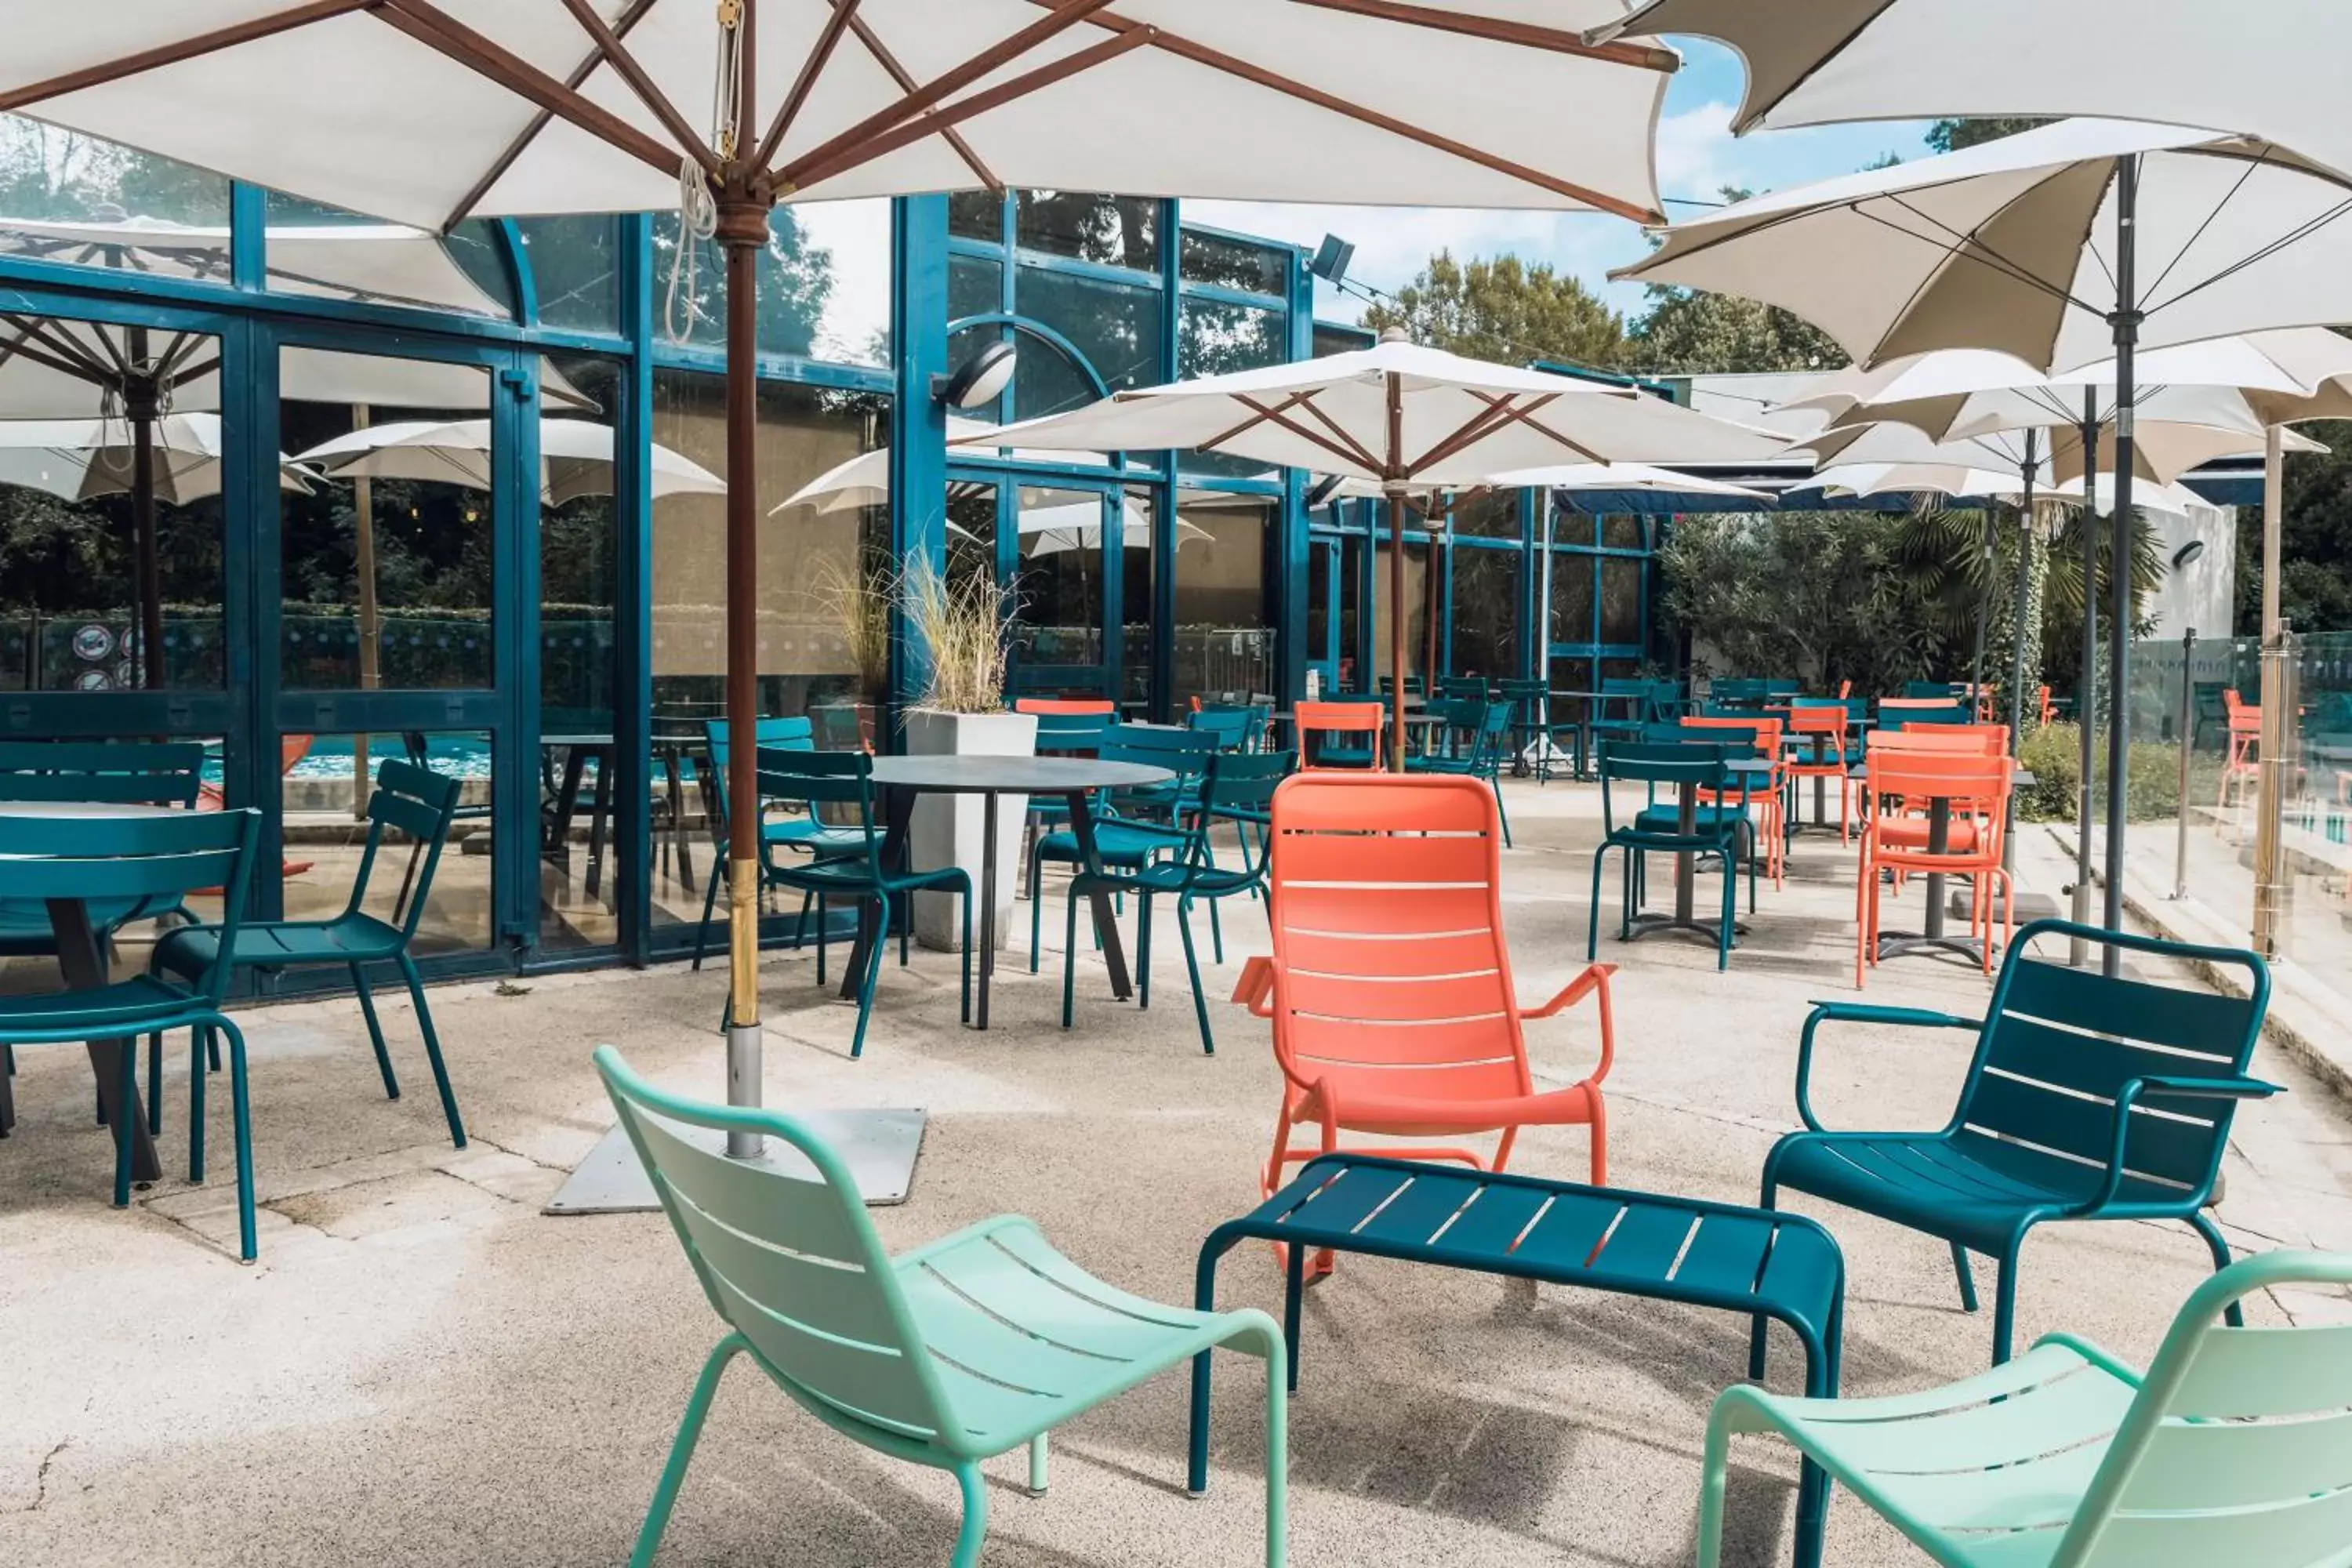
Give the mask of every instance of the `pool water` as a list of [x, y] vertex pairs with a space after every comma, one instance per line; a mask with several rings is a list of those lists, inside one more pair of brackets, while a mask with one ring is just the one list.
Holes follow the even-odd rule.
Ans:
[[[428, 765], [443, 775], [467, 781], [487, 781], [492, 777], [491, 750], [487, 737], [474, 735], [427, 734]], [[285, 775], [293, 780], [350, 780], [352, 771], [353, 736], [322, 736], [314, 740], [309, 751]], [[371, 735], [369, 750], [371, 767], [385, 760], [408, 760], [408, 751], [400, 734]], [[218, 784], [223, 776], [222, 761], [216, 752], [207, 756], [203, 773], [206, 783]]]

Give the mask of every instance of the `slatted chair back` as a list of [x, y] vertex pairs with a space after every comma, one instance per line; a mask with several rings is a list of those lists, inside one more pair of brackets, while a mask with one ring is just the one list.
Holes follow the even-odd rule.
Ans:
[[1454, 775], [1372, 775], [1306, 772], [1283, 783], [1274, 795], [1269, 919], [1273, 932], [1273, 1045], [1285, 1071], [1298, 1084], [1326, 1083], [1343, 1118], [1349, 1100], [1454, 1101], [1502, 1099], [1533, 1092], [1502, 923], [1499, 889], [1500, 823], [1491, 792], [1483, 781]]
[[1069, 715], [1117, 715], [1117, 705], [1106, 699], [1022, 698], [1013, 702], [1013, 710], [1022, 713], [1043, 715], [1052, 714]]
[[0, 742], [0, 800], [17, 802], [98, 802], [193, 808], [201, 788], [205, 750], [203, 742]]
[[1872, 732], [1866, 741], [1866, 753], [1901, 752], [1981, 757], [2000, 754], [2007, 751], [2001, 731], [1990, 726], [1927, 726], [1906, 724], [1897, 729], [1884, 729]]
[[1464, 699], [1484, 702], [1496, 697], [1495, 683], [1485, 676], [1442, 676], [1437, 682], [1437, 696], [1447, 699]]
[[403, 835], [410, 846], [400, 890], [394, 900], [390, 922], [400, 930], [404, 942], [415, 938], [442, 854], [456, 817], [463, 786], [461, 781], [398, 759], [387, 759], [379, 765], [376, 784], [367, 806], [369, 828], [345, 914], [359, 915], [367, 896], [379, 856], [392, 832]]
[[31, 900], [75, 900], [160, 910], [172, 908], [198, 891], [218, 889], [222, 893], [221, 943], [197, 983], [198, 994], [216, 1005], [226, 993], [234, 936], [244, 911], [259, 813], [250, 808], [204, 813], [168, 811], [151, 816], [0, 816], [0, 878], [11, 898]]
[[1139, 724], [1123, 724], [1108, 733], [1098, 752], [1102, 760], [1133, 763], [1167, 769], [1175, 774], [1173, 782], [1127, 793], [1149, 802], [1160, 802], [1195, 787], [1218, 749], [1218, 737], [1211, 731]]
[[[724, 840], [731, 818], [726, 794], [730, 750], [728, 721], [716, 719], [704, 721], [706, 745], [712, 773], [709, 783], [711, 803], [713, 836]], [[762, 717], [755, 721], [755, 745], [761, 750], [814, 750], [814, 723], [807, 717]]]
[[1942, 700], [1885, 698], [1877, 701], [1878, 718], [1882, 727], [1896, 727], [1912, 722], [1934, 722], [1950, 724], [1974, 723], [1976, 716], [1973, 707], [1946, 700]]
[[1937, 735], [1966, 738], [1989, 752], [2009, 751], [2011, 731], [2007, 724], [1982, 721], [1947, 722], [1933, 721], [1905, 721], [1895, 732], [1906, 735]]
[[[816, 752], [790, 747], [760, 747], [756, 754], [756, 773], [761, 797], [806, 802], [811, 811], [841, 828], [864, 834], [862, 856], [869, 876], [880, 877], [879, 843], [871, 776], [874, 758], [863, 752]], [[828, 851], [827, 858], [844, 858], [836, 851]]]
[[812, 726], [812, 743], [817, 749], [839, 751], [845, 750], [870, 749], [857, 709], [846, 703], [827, 703], [812, 706], [806, 714]]
[[2170, 1568], [2226, 1562], [2232, 1568], [2305, 1568], [2342, 1561], [2352, 1530], [2352, 1328], [2336, 1322], [2291, 1327], [2230, 1327], [2221, 1320], [2226, 1306], [2267, 1293], [2334, 1292], [2352, 1284], [2352, 1256], [2275, 1250], [2237, 1262], [2192, 1293], [2168, 1334], [2052, 1560], [2060, 1568]]
[[[742, 1337], [769, 1374], [819, 1416], [856, 1436], [883, 1432], [908, 1442], [958, 1451], [963, 1431], [893, 1268], [872, 1226], [856, 1184], [834, 1150], [786, 1114], [701, 1103], [667, 1093], [646, 1082], [607, 1045], [593, 1058], [616, 1110], [713, 1310]], [[693, 1136], [697, 1130], [752, 1131], [785, 1143], [805, 1159], [815, 1179], [761, 1163], [730, 1159]]]
[[1811, 747], [1792, 759], [1790, 771], [1801, 776], [1846, 771], [1846, 741], [1850, 712], [1843, 703], [1824, 705], [1796, 702], [1789, 709], [1788, 733], [1815, 738]]
[[1116, 713], [1094, 711], [1087, 712], [1044, 711], [1036, 713], [1037, 729], [1034, 751], [1045, 755], [1092, 754], [1117, 723]]
[[1744, 751], [1747, 747], [1711, 742], [1678, 742], [1667, 743], [1604, 740], [1600, 749], [1599, 770], [1601, 782], [1605, 836], [1617, 832], [1612, 786], [1622, 783], [1642, 784], [1654, 794], [1660, 786], [1677, 788], [1687, 784], [1700, 791], [1722, 792], [1730, 786], [1727, 763], [1735, 751]]
[[1242, 857], [1239, 875], [1252, 880], [1263, 873], [1270, 855], [1270, 827], [1273, 799], [1282, 784], [1297, 771], [1297, 754], [1293, 751], [1265, 752], [1220, 752], [1211, 756], [1200, 786], [1202, 832], [1187, 851], [1194, 866], [1231, 873], [1234, 868], [1213, 864], [1206, 830], [1218, 820], [1232, 823], [1237, 827]]
[[1188, 728], [1213, 736], [1218, 750], [1228, 752], [1248, 750], [1254, 738], [1263, 732], [1265, 721], [1261, 710], [1252, 706], [1227, 704], [1203, 704], [1188, 714]]
[[1476, 746], [1473, 760], [1481, 768], [1497, 767], [1508, 748], [1510, 733], [1514, 723], [1513, 704], [1507, 701], [1490, 700], [1480, 705], [1483, 710], [1477, 723]]
[[1676, 727], [1683, 731], [1703, 731], [1686, 738], [1734, 745], [1745, 743], [1750, 746], [1757, 755], [1770, 761], [1779, 757], [1782, 723], [1778, 718], [1724, 716], [1685, 716]]
[[2137, 1079], [2242, 1079], [2248, 1068], [2268, 1002], [2268, 967], [2252, 952], [2217, 948], [2182, 949], [2126, 933], [2091, 932], [2092, 941], [2128, 952], [2159, 952], [2244, 973], [2243, 996], [2105, 974], [2096, 963], [2079, 969], [2033, 959], [2029, 952], [2037, 935], [2054, 931], [2081, 935], [2083, 929], [2043, 921], [2022, 928], [2008, 951], [1952, 1125], [1995, 1168], [2074, 1163], [2066, 1185], [2081, 1185], [2083, 1166], [2105, 1169], [2116, 1152], [2117, 1100], [2132, 1101], [2122, 1165], [2133, 1177], [2117, 1196], [2178, 1215], [2192, 1214], [2210, 1194], [2226, 1146], [2234, 1102], [2127, 1090]]
[[1294, 710], [1294, 722], [1308, 770], [1326, 767], [1313, 738], [1324, 735], [1364, 736], [1371, 767], [1379, 767], [1386, 722], [1385, 704], [1376, 699], [1299, 702]]
[[1930, 702], [1938, 705], [1950, 705], [1960, 698], [1966, 689], [1965, 683], [1944, 681], [1913, 681], [1906, 683], [1903, 694], [1904, 700]]

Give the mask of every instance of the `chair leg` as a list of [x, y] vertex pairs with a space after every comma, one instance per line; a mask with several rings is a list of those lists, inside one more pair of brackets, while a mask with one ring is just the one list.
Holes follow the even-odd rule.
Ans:
[[[1697, 1527], [1696, 1568], [1720, 1568], [1730, 1436], [1727, 1425], [1718, 1417], [1709, 1421], [1705, 1442]], [[1758, 1319], [1759, 1333], [1764, 1320]]]
[[[826, 984], [826, 966], [828, 942], [829, 913], [827, 897], [819, 893], [816, 902], [818, 931], [815, 984], [821, 988]], [[876, 936], [877, 946], [885, 939], [878, 931]]]
[[950, 1568], [977, 1568], [987, 1525], [986, 1489], [977, 1466], [964, 1465], [958, 1468], [956, 1471], [964, 1504], [963, 1517]]
[[888, 925], [891, 919], [891, 901], [887, 894], [879, 894], [876, 900], [877, 926], [869, 951], [866, 973], [861, 980], [857, 1003], [858, 1012], [850, 1056], [853, 1060], [860, 1058], [869, 1021], [872, 1004], [887, 946]]
[[708, 1357], [692, 1392], [630, 1559], [630, 1568], [648, 1568], [655, 1557], [721, 1375], [733, 1357], [747, 1347], [739, 1334], [729, 1333]]
[[352, 963], [349, 967], [355, 992], [358, 997], [388, 1100], [400, 1099], [399, 1086], [373, 998], [360, 964]]
[[1078, 879], [1073, 877], [1066, 903], [1066, 931], [1065, 971], [1063, 989], [1062, 1026], [1066, 1030], [1072, 1026], [1074, 1012], [1074, 984], [1077, 902], [1080, 896]]
[[1513, 847], [1512, 837], [1499, 782], [1499, 775], [1489, 778], [1490, 788], [1494, 795], [1506, 848]]
[[222, 1061], [220, 1056], [217, 1037], [207, 1029], [205, 1036], [207, 1070], [215, 1074], [222, 1070]]
[[[1213, 898], [1208, 901], [1208, 906], [1212, 931], [1213, 961], [1221, 966], [1225, 961], [1223, 944], [1219, 906], [1221, 900]], [[1254, 886], [1251, 889], [1252, 897], [1255, 896], [1256, 890]]]
[[2000, 1259], [1997, 1279], [1992, 1352], [1992, 1364], [1999, 1367], [2011, 1358], [2015, 1317], [2016, 1282], [2023, 1234], [2011, 1237], [2004, 1256]]
[[1042, 868], [1041, 848], [1043, 841], [1041, 837], [1032, 847], [1029, 858], [1030, 900], [1032, 905], [1031, 949], [1029, 958], [1029, 971], [1033, 975], [1039, 973], [1041, 937], [1042, 903], [1038, 890]]
[[190, 1060], [191, 1064], [189, 1152], [189, 1179], [192, 1184], [203, 1182], [205, 1125], [205, 1055], [217, 1052], [216, 1038], [209, 1026], [198, 1026], [192, 1034]]
[[467, 1138], [421, 979], [414, 961], [404, 949], [396, 957], [414, 1003], [422, 1037], [454, 1146], [460, 1149], [467, 1147]]
[[[1213, 1055], [1214, 1046], [1193, 940], [1189, 922], [1190, 897], [1180, 899], [1177, 907], [1177, 921], [1186, 962], [1197, 1021], [1199, 1025], [1204, 1054]], [[1216, 903], [1212, 900], [1210, 906], [1213, 921]]]
[[[159, 1030], [151, 1033], [148, 1042], [148, 1098], [147, 1110], [148, 1130], [151, 1137], [160, 1135], [162, 1131], [163, 1083], [163, 1033]], [[125, 1042], [125, 1048], [130, 1049], [131, 1042]]]
[[1283, 1336], [1274, 1332], [1263, 1333], [1266, 1372], [1265, 1568], [1285, 1568], [1286, 1562], [1287, 1425], [1286, 1400], [1291, 1380]]
[[1588, 931], [1588, 962], [1597, 961], [1598, 925], [1601, 884], [1605, 869], [1605, 858], [1608, 847], [1605, 844], [1595, 850], [1591, 892]]
[[[2232, 1257], [2229, 1245], [2218, 1226], [2206, 1213], [2201, 1210], [2190, 1217], [2190, 1223], [2208, 1245], [2217, 1272], [2230, 1266]], [[2225, 1321], [2230, 1327], [2243, 1327], [2243, 1318], [2241, 1306], [2233, 1300], [2225, 1311]]]
[[1148, 892], [1139, 892], [1138, 936], [1135, 977], [1139, 1010], [1149, 1010], [1151, 966], [1150, 938], [1153, 896]]
[[1027, 1491], [1034, 1497], [1043, 1497], [1047, 1493], [1049, 1483], [1049, 1433], [1039, 1433], [1030, 1440]]
[[804, 890], [802, 903], [795, 921], [792, 948], [796, 952], [802, 949], [805, 942], [805, 929], [814, 896]]
[[1950, 1248], [1964, 1311], [1974, 1313], [1979, 1310], [1979, 1300], [1967, 1251], [1958, 1242], [1953, 1242]]
[[961, 894], [962, 927], [961, 981], [961, 1023], [971, 1024], [972, 1017], [973, 994], [972, 990], [974, 956], [973, 941], [973, 905], [976, 895], [968, 880]]
[[723, 851], [718, 858], [706, 879], [706, 891], [701, 921], [698, 930], [691, 968], [698, 971], [703, 966], [715, 910], [715, 900], [725, 862]]
[[240, 1029], [230, 1019], [219, 1018], [218, 1026], [228, 1037], [233, 1118], [233, 1132], [238, 1202], [241, 1261], [252, 1262], [257, 1255], [251, 1144], [250, 1111], [245, 1040]]
[[118, 1208], [129, 1207], [131, 1182], [131, 1152], [139, 1112], [137, 1073], [138, 1057], [134, 1040], [119, 1041], [117, 1056], [119, 1065], [117, 1106], [121, 1109], [110, 1129], [116, 1147], [113, 1205]]

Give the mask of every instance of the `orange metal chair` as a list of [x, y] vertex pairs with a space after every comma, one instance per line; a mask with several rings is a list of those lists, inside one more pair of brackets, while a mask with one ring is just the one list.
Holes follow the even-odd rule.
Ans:
[[1758, 832], [1765, 852], [1767, 872], [1778, 889], [1782, 887], [1787, 839], [1784, 795], [1789, 775], [1782, 742], [1783, 721], [1777, 717], [1684, 717], [1680, 727], [1692, 730], [1733, 729], [1754, 731], [1756, 753], [1774, 765], [1768, 785], [1725, 792], [1699, 789], [1695, 794], [1701, 806], [1725, 805], [1753, 806], [1758, 814]]
[[[1981, 939], [1985, 973], [1992, 973], [1992, 890], [1997, 884], [2001, 893], [2004, 945], [2014, 929], [2012, 881], [2002, 863], [2003, 843], [2008, 828], [2013, 760], [2005, 753], [1977, 754], [1873, 744], [1865, 766], [1870, 807], [1863, 832], [1857, 885], [1856, 987], [1863, 988], [1865, 964], [1875, 967], [1880, 921], [1881, 872], [1891, 872], [1898, 879], [1913, 872], [1964, 877], [1971, 880], [1970, 935]], [[1949, 802], [1945, 850], [1930, 850], [1933, 828], [1925, 812], [1935, 799]]]
[[[1499, 901], [1500, 823], [1492, 793], [1479, 778], [1328, 773], [1294, 775], [1273, 796], [1269, 896], [1273, 953], [1247, 963], [1233, 998], [1273, 1021], [1273, 1048], [1284, 1077], [1283, 1102], [1261, 1187], [1269, 1195], [1287, 1181], [1286, 1166], [1339, 1150], [1342, 1132], [1427, 1141], [1500, 1132], [1491, 1161], [1449, 1142], [1361, 1151], [1501, 1171], [1523, 1126], [1590, 1125], [1591, 1183], [1607, 1183], [1605, 1107], [1600, 1087], [1614, 1059], [1609, 963], [1591, 964], [1539, 1008], [1522, 1009], [1514, 988]], [[1556, 1016], [1590, 995], [1597, 1000], [1600, 1058], [1584, 1079], [1564, 1089], [1538, 1090], [1530, 1074], [1523, 1023]], [[1293, 1149], [1294, 1128], [1318, 1127], [1313, 1148]]]
[[1897, 729], [1879, 731], [1872, 739], [1869, 748], [1944, 752], [1958, 754], [2004, 754], [2009, 749], [2009, 730], [2007, 724], [1948, 724], [1927, 722], [1906, 722]]
[[1378, 772], [1384, 766], [1384, 742], [1388, 725], [1386, 703], [1370, 701], [1318, 702], [1300, 701], [1294, 710], [1294, 728], [1298, 737], [1303, 766], [1309, 770], [1337, 771], [1344, 766], [1347, 771], [1365, 771], [1355, 764], [1323, 763], [1318, 748], [1310, 737], [1331, 734], [1363, 735], [1365, 751], [1348, 748], [1353, 755], [1370, 754], [1370, 770]]
[[2263, 712], [2259, 705], [2246, 703], [2234, 689], [2224, 689], [2223, 698], [2228, 722], [2228, 752], [2217, 800], [2217, 810], [2228, 810], [2233, 785], [2237, 786], [2242, 805], [2244, 787], [2255, 784], [2259, 775], [2258, 753]]
[[1790, 709], [1788, 734], [1811, 740], [1811, 750], [1789, 759], [1784, 772], [1790, 780], [1835, 779], [1838, 787], [1841, 843], [1852, 841], [1852, 781], [1849, 772], [1847, 730], [1852, 718], [1845, 706], [1809, 706], [1799, 703]]
[[1013, 709], [1015, 712], [1032, 714], [1090, 715], [1108, 715], [1117, 713], [1117, 705], [1109, 700], [1024, 698], [1016, 700]]

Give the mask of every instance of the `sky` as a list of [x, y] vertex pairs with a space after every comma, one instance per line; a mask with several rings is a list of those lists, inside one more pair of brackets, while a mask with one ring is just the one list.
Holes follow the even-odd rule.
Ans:
[[[1356, 245], [1349, 278], [1391, 291], [1410, 281], [1437, 249], [1449, 247], [1457, 258], [1515, 255], [1530, 263], [1546, 262], [1579, 279], [1618, 309], [1637, 311], [1643, 297], [1640, 286], [1609, 284], [1607, 271], [1640, 258], [1648, 248], [1640, 227], [1609, 215], [1275, 205], [1194, 200], [1182, 204], [1186, 219], [1313, 247], [1328, 232]], [[1927, 154], [1924, 122], [1848, 125], [1731, 137], [1727, 128], [1742, 94], [1742, 67], [1727, 49], [1696, 38], [1675, 38], [1686, 62], [1670, 84], [1656, 141], [1659, 184], [1670, 216], [1685, 218], [1705, 209], [1674, 202], [1681, 196], [1714, 203], [1727, 184], [1762, 193], [1850, 173], [1894, 154], [1907, 161]], [[1325, 320], [1355, 321], [1364, 303], [1318, 282], [1317, 313]]]

